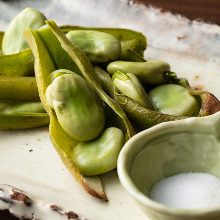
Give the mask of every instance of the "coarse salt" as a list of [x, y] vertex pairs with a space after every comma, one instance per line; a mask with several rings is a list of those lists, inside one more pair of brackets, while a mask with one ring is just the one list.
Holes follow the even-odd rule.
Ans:
[[205, 208], [217, 206], [220, 206], [220, 179], [210, 174], [204, 173], [184, 173], [166, 178], [156, 183], [152, 188], [150, 194], [150, 198], [169, 207], [176, 208], [194, 209], [197, 208]]

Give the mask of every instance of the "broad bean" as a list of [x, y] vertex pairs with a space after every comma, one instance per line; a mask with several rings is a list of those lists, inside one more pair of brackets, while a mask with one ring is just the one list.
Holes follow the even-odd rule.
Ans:
[[103, 105], [101, 101], [96, 93], [87, 83], [82, 77], [75, 73], [70, 74], [66, 74], [58, 76], [47, 88], [46, 95], [47, 101], [50, 107], [54, 109], [59, 122], [64, 131], [73, 138], [80, 141], [88, 141], [93, 139], [97, 137], [101, 132], [104, 127], [105, 118], [104, 114]]
[[94, 63], [107, 62], [113, 61], [118, 59], [120, 55], [121, 50], [120, 41], [112, 35], [103, 32], [90, 30], [74, 30], [76, 31], [71, 31], [66, 34], [67, 38], [72, 42], [76, 44], [78, 47], [84, 51], [90, 60], [90, 61]]
[[159, 61], [153, 60], [155, 61], [139, 62], [117, 61], [115, 61], [111, 63], [107, 66], [107, 70], [110, 74], [114, 74], [116, 71], [120, 71], [124, 73], [131, 73], [137, 76], [142, 83], [150, 85], [156, 85], [163, 84], [167, 82], [165, 78], [165, 73], [170, 70], [170, 68], [169, 64], [163, 61]]
[[194, 96], [189, 93], [188, 89], [185, 88], [179, 85], [173, 84], [168, 84], [164, 85], [161, 85], [152, 89], [149, 93], [149, 95], [152, 100], [157, 108], [161, 113], [166, 114], [178, 116], [190, 116], [197, 115], [200, 108], [199, 104]]
[[23, 50], [28, 48], [28, 44], [26, 42], [24, 38], [23, 33], [27, 28], [37, 29], [44, 25], [46, 19], [44, 15], [35, 9], [31, 8], [26, 8], [15, 17], [11, 22], [4, 35], [2, 42], [2, 53], [5, 54], [9, 54], [18, 53], [22, 51]]
[[119, 153], [121, 149], [124, 144], [124, 134], [120, 129], [113, 127], [106, 129], [101, 135], [101, 136], [96, 139], [92, 141], [86, 142], [81, 142], [74, 148], [73, 153], [73, 160], [76, 164], [81, 173], [87, 176], [99, 175], [115, 169], [117, 164], [117, 160]]

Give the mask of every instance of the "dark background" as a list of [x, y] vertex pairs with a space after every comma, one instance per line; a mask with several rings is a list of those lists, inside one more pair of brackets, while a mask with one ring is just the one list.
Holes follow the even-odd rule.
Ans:
[[183, 15], [191, 19], [201, 19], [207, 22], [215, 23], [220, 25], [220, 0], [134, 0], [135, 2], [139, 2], [143, 3], [147, 5], [150, 4], [154, 6], [157, 6], [161, 8], [165, 11], [171, 11], [174, 13], [178, 13]]
[[[190, 19], [199, 19], [203, 20], [207, 22], [215, 23], [220, 25], [220, 0], [167, 0], [134, 0], [134, 2], [138, 3], [142, 3], [148, 5], [152, 5], [160, 8], [164, 11], [172, 11], [170, 12], [181, 14], [185, 16]], [[9, 213], [8, 211], [0, 211], [0, 220], [16, 220], [17, 218], [12, 217]]]

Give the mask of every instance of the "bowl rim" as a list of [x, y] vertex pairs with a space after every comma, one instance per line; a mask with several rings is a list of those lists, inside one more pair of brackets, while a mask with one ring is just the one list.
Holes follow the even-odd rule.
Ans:
[[121, 151], [118, 158], [117, 170], [120, 181], [122, 185], [134, 199], [146, 207], [155, 211], [168, 215], [172, 215], [189, 217], [195, 217], [202, 216], [210, 214], [215, 214], [220, 213], [220, 205], [215, 207], [190, 209], [178, 208], [173, 208], [166, 206], [151, 199], [139, 190], [131, 179], [126, 167], [128, 162], [128, 156], [132, 148], [137, 147], [136, 143], [141, 139], [150, 140], [151, 138], [155, 138], [155, 135], [151, 136], [151, 135], [156, 133], [161, 134], [165, 127], [168, 130], [174, 127], [183, 127], [187, 128], [189, 126], [193, 123], [199, 123], [201, 122], [206, 124], [215, 123], [220, 123], [220, 111], [212, 115], [201, 117], [194, 117], [180, 120], [176, 121], [166, 122], [161, 123], [155, 126], [140, 132], [127, 141]]

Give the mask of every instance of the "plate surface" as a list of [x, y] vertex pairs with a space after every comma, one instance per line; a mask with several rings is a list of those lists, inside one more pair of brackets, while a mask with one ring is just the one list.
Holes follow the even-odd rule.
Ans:
[[[96, 0], [64, 0], [60, 1], [56, 0], [48, 0], [34, 1], [27, 0], [23, 1], [18, 1], [0, 2], [0, 30], [6, 29], [8, 23], [19, 11], [28, 6], [34, 7], [42, 11], [49, 19], [53, 19], [59, 24], [66, 24], [90, 26], [120, 27], [131, 28], [143, 32], [148, 38], [149, 45], [145, 55], [147, 59], [161, 59], [170, 63], [173, 71], [177, 72], [178, 76], [188, 78], [192, 86], [208, 90], [220, 98], [220, 92], [219, 88], [220, 80], [220, 51], [218, 46], [220, 45], [220, 27], [213, 25], [205, 24], [197, 22], [193, 22], [181, 17], [172, 15], [168, 13], [164, 14], [157, 10], [140, 5], [133, 5], [130, 1], [120, 0], [110, 0], [106, 1]], [[109, 203], [103, 203], [93, 198], [84, 191], [73, 178], [67, 170], [53, 148], [50, 142], [47, 128], [36, 129], [23, 131], [0, 131], [0, 184], [8, 184], [25, 191], [33, 198], [46, 204], [55, 204], [60, 206], [65, 210], [72, 210], [80, 214], [90, 220], [101, 220], [124, 219], [131, 220], [135, 219], [142, 220], [147, 219], [142, 212], [121, 186], [119, 182], [115, 171], [107, 174], [102, 177], [103, 182], [107, 195], [109, 199]], [[45, 220], [50, 219], [50, 217], [45, 217]]]

